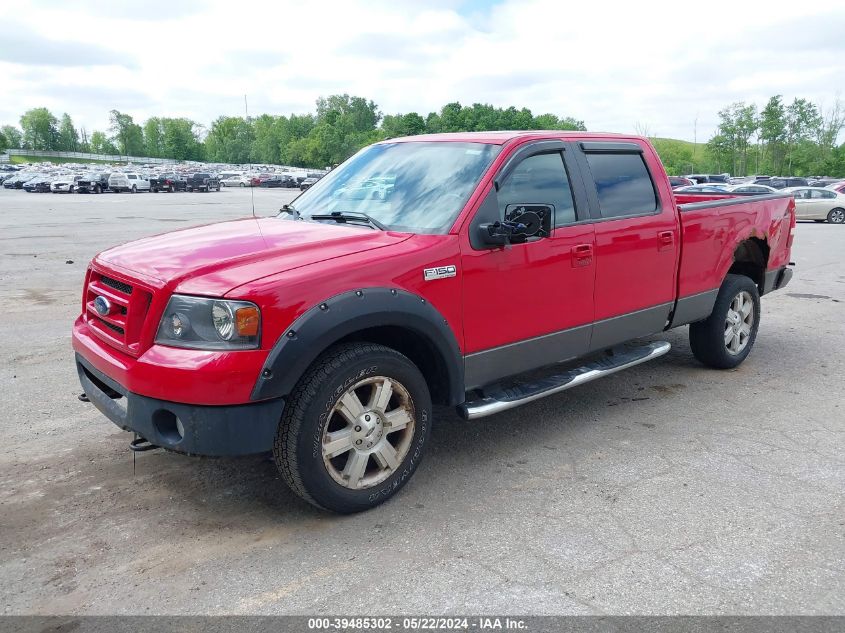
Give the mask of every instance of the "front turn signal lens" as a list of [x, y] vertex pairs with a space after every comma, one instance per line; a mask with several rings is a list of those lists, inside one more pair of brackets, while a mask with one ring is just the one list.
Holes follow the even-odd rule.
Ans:
[[250, 306], [237, 309], [235, 313], [236, 327], [238, 335], [246, 337], [253, 337], [258, 335], [260, 320], [258, 307], [253, 306]]

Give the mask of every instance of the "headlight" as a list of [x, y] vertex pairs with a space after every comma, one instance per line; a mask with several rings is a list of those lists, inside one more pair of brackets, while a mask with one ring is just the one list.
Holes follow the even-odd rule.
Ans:
[[236, 301], [179, 295], [172, 295], [160, 323], [156, 337], [156, 343], [177, 347], [212, 350], [229, 350], [254, 349], [259, 346], [260, 320], [260, 310], [255, 304], [245, 301]]

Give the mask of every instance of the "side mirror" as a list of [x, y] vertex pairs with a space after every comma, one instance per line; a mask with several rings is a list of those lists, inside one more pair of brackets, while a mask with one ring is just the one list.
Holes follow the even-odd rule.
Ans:
[[550, 236], [553, 221], [554, 209], [553, 205], [532, 204], [527, 205], [508, 205], [505, 210], [505, 219], [498, 221], [480, 224], [477, 230], [481, 242], [488, 246], [501, 246], [511, 243], [523, 243], [530, 240]]

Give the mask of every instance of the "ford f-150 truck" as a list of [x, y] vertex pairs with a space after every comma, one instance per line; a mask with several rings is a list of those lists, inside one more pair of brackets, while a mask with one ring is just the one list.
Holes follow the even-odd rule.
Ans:
[[[76, 365], [86, 398], [121, 428], [135, 433], [135, 448], [157, 447], [196, 455], [238, 455], [271, 451], [284, 479], [304, 500], [338, 513], [365, 510], [393, 496], [415, 472], [429, 440], [433, 404], [454, 406], [464, 418], [476, 420], [664, 355], [670, 345], [651, 336], [687, 324], [693, 354], [713, 368], [735, 368], [752, 351], [761, 317], [760, 296], [787, 284], [795, 220], [793, 199], [784, 193], [751, 197], [675, 195], [654, 148], [641, 137], [567, 132], [493, 132], [421, 136], [390, 140], [367, 147], [313, 185], [274, 218], [248, 218], [177, 231], [112, 248], [97, 255], [88, 268], [82, 293], [82, 312], [72, 328]], [[373, 181], [390, 182], [390, 187], [367, 187]]]

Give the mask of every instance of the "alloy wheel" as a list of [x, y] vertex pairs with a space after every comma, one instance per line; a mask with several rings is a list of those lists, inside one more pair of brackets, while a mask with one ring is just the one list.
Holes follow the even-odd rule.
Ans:
[[749, 292], [743, 291], [735, 296], [728, 310], [725, 322], [724, 341], [727, 351], [731, 354], [736, 355], [742, 352], [748, 344], [754, 323], [754, 302]]
[[382, 376], [375, 376], [359, 381], [346, 390], [338, 399], [329, 414], [322, 435], [322, 452], [324, 465], [335, 482], [349, 489], [362, 489], [377, 485], [391, 476], [403, 461], [410, 447], [414, 435], [415, 421], [413, 404], [407, 389], [396, 380]]

